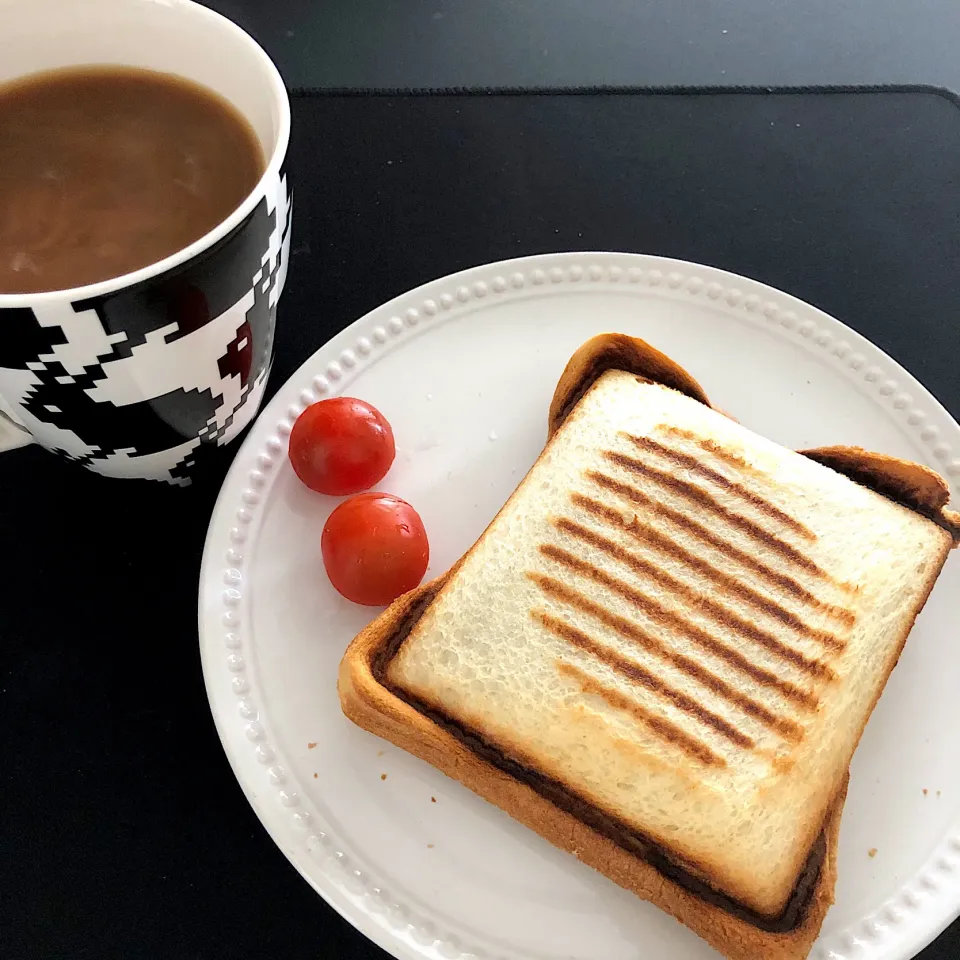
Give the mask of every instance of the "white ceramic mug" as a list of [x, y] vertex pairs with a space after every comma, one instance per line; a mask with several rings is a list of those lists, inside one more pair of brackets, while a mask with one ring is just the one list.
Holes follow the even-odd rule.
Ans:
[[154, 478], [185, 485], [206, 450], [230, 441], [256, 414], [271, 365], [276, 305], [284, 284], [289, 250], [291, 205], [284, 165], [290, 130], [289, 98], [277, 69], [257, 43], [228, 19], [190, 0], [0, 0], [0, 83], [50, 68], [91, 64], [128, 65], [177, 75], [212, 89], [230, 101], [249, 121], [261, 142], [268, 163], [260, 182], [237, 209], [207, 235], [162, 261], [117, 278], [69, 290], [28, 294], [0, 294], [0, 443], [0, 450], [31, 439], [106, 476]]

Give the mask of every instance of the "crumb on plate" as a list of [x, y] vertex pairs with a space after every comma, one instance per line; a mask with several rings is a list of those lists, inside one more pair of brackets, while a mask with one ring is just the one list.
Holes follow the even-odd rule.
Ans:
[[877, 848], [872, 848], [868, 851], [868, 855], [871, 859], [875, 857], [877, 853]]

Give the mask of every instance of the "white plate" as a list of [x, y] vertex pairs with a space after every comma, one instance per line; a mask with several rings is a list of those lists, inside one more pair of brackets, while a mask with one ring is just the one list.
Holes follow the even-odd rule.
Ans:
[[[675, 358], [699, 379], [713, 400], [750, 427], [792, 448], [850, 442], [931, 464], [950, 478], [956, 503], [960, 461], [960, 428], [926, 391], [891, 359], [844, 325], [800, 301], [755, 282], [702, 266], [638, 255], [602, 253], [552, 255], [483, 266], [427, 284], [365, 315], [311, 357], [269, 403], [236, 458], [211, 521], [201, 579], [200, 634], [207, 691], [225, 750], [248, 799], [280, 848], [318, 892], [360, 930], [398, 958], [538, 960], [710, 960], [718, 955], [664, 913], [632, 897], [420, 761], [352, 726], [340, 713], [335, 687], [338, 662], [347, 643], [372, 614], [337, 597], [324, 576], [319, 553], [319, 532], [334, 501], [308, 492], [293, 475], [284, 456], [290, 425], [306, 404], [338, 392], [363, 397], [386, 413], [399, 443], [396, 464], [380, 486], [417, 505], [432, 540], [431, 573], [441, 572], [473, 542], [534, 460], [544, 442], [548, 402], [565, 361], [583, 340], [605, 330], [640, 335]], [[960, 558], [951, 558], [927, 606], [856, 753], [842, 828], [837, 900], [812, 956], [821, 960], [906, 960], [930, 940], [960, 911], [960, 645], [957, 641]]]

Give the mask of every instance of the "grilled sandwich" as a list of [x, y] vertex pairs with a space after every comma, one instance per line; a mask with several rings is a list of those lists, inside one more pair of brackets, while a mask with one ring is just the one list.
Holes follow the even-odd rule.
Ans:
[[752, 433], [712, 407], [700, 387], [685, 371], [643, 342], [612, 335], [594, 339], [577, 352], [560, 381], [550, 413], [550, 438], [540, 458], [477, 543], [448, 574], [400, 599], [355, 639], [342, 662], [339, 686], [344, 713], [354, 721], [430, 762], [618, 883], [670, 912], [732, 960], [806, 958], [833, 897], [837, 834], [851, 755], [958, 533], [958, 516], [947, 510], [944, 481], [924, 467], [848, 447], [795, 453]]

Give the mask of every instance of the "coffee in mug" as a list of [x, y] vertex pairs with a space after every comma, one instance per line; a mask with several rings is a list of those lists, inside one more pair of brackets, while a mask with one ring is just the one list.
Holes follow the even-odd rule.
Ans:
[[208, 88], [174, 75], [132, 67], [84, 66], [43, 72], [0, 86], [0, 293], [24, 293], [68, 289], [115, 278], [160, 261], [204, 236], [235, 210], [256, 185], [266, 167], [263, 149], [250, 124], [231, 103]]

